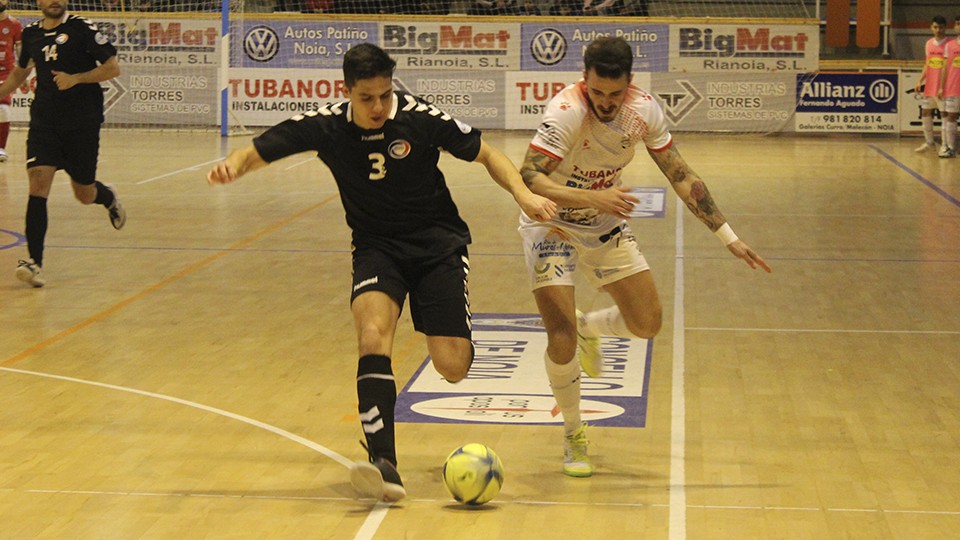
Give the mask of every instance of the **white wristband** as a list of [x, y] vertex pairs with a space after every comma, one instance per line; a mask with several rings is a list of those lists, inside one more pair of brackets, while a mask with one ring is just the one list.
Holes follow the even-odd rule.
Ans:
[[739, 240], [738, 236], [735, 234], [729, 224], [730, 223], [726, 223], [720, 227], [715, 233], [718, 238], [720, 238], [724, 245], [729, 245], [738, 240]]

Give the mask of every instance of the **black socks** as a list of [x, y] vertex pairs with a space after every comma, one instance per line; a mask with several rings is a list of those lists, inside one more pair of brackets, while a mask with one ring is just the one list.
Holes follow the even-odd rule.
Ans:
[[97, 193], [93, 203], [101, 205], [109, 209], [113, 204], [116, 198], [113, 192], [106, 187], [105, 185], [98, 181], [95, 181]]
[[26, 216], [26, 225], [25, 234], [27, 241], [29, 255], [38, 266], [42, 266], [45, 236], [48, 226], [47, 199], [42, 197], [30, 195], [28, 202]]
[[389, 357], [381, 355], [367, 355], [360, 358], [357, 373], [357, 388], [360, 418], [369, 451], [372, 456], [384, 458], [395, 465], [397, 462], [395, 444], [395, 430], [394, 415], [396, 400], [396, 385]]

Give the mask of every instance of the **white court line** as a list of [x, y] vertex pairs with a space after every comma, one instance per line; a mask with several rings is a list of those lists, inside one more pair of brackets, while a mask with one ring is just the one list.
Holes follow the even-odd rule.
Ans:
[[337, 453], [321, 445], [282, 429], [260, 421], [224, 410], [183, 399], [156, 393], [131, 388], [93, 381], [69, 377], [5, 367], [0, 367], [0, 371], [29, 375], [77, 383], [130, 393], [172, 402], [180, 404], [236, 420], [265, 430], [307, 447], [335, 461], [348, 468], [352, 465], [352, 461]]
[[369, 540], [373, 538], [386, 515], [390, 507], [389, 503], [382, 502], [378, 502], [371, 511], [354, 538], [356, 540]]
[[745, 328], [723, 327], [687, 327], [686, 330], [699, 331], [717, 331], [734, 332], [738, 331], [751, 332], [797, 333], [852, 333], [875, 334], [892, 334], [955, 335], [960, 334], [960, 331], [938, 330], [881, 330], [859, 329], [814, 329], [792, 328]]
[[[358, 499], [343, 497], [298, 496], [274, 495], [258, 495], [228, 494], [212, 492], [205, 493], [195, 492], [151, 492], [80, 490], [40, 489], [26, 489], [21, 492], [30, 493], [72, 495], [121, 496], [142, 497], [205, 498], [218, 499], [256, 499], [280, 501], [319, 501], [354, 502]], [[13, 492], [13, 490], [0, 490]]]
[[[265, 430], [302, 445], [327, 457], [348, 468], [352, 465], [352, 461], [332, 450], [290, 432], [269, 424], [221, 409], [166, 395], [125, 387], [70, 377], [4, 367], [0, 367], [0, 371], [29, 375], [83, 384], [140, 395], [180, 404], [236, 420]], [[389, 506], [384, 503], [377, 503], [368, 515], [356, 537], [359, 540], [365, 540], [371, 538], [385, 517]], [[62, 490], [57, 493], [67, 493]]]
[[673, 358], [671, 412], [671, 452], [669, 512], [669, 540], [686, 540], [685, 458], [685, 386], [684, 382], [685, 370], [684, 362], [685, 354], [684, 345], [685, 341], [684, 324], [684, 269], [683, 222], [684, 210], [681, 200], [677, 197], [676, 210], [676, 239], [675, 270]]
[[288, 166], [283, 169], [285, 171], [292, 169], [311, 162], [320, 160], [315, 155], [313, 157], [303, 160]]
[[[311, 501], [354, 502], [358, 499], [343, 497], [329, 497], [272, 495], [248, 495], [215, 493], [177, 492], [153, 492], [33, 489], [19, 490], [3, 488], [0, 493], [28, 493], [73, 495], [117, 496], [188, 498], [235, 499], [247, 499], [281, 501]], [[858, 513], [879, 514], [960, 516], [960, 511], [911, 509], [902, 510], [879, 508], [807, 507], [788, 507], [750, 505], [687, 505], [691, 509], [742, 511], [789, 512]], [[664, 508], [670, 505], [662, 503], [630, 503], [567, 501], [508, 500], [497, 499], [489, 505], [494, 506], [512, 504], [530, 506], [558, 506], [604, 508]], [[403, 500], [405, 505], [424, 504], [430, 505], [451, 504], [448, 499], [411, 498]], [[374, 512], [385, 510], [390, 506], [386, 503], [376, 503]], [[368, 539], [373, 536], [363, 536]]]
[[216, 158], [216, 159], [201, 163], [164, 174], [150, 178], [142, 180], [136, 183], [136, 185], [140, 185], [148, 183], [186, 172], [192, 172], [198, 170], [200, 167], [221, 161], [224, 158]]

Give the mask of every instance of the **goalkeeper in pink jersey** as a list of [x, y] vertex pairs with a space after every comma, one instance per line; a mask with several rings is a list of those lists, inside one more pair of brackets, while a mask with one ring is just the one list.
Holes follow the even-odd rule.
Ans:
[[951, 158], [955, 156], [958, 112], [960, 112], [960, 15], [954, 20], [954, 28], [958, 35], [956, 39], [947, 40], [944, 49], [945, 65], [941, 72], [938, 96], [941, 98], [944, 114], [942, 118], [943, 144], [938, 155], [942, 158]]
[[[599, 37], [585, 49], [583, 79], [559, 92], [548, 104], [541, 123], [527, 150], [521, 173], [531, 191], [555, 201], [560, 207], [555, 218], [540, 222], [522, 213], [519, 226], [533, 294], [548, 337], [544, 361], [549, 382], [563, 419], [565, 433], [563, 473], [576, 477], [590, 477], [594, 470], [586, 450], [588, 442], [580, 412], [580, 368], [590, 377], [601, 377], [604, 367], [599, 337], [653, 338], [661, 328], [662, 309], [650, 269], [627, 220], [637, 200], [622, 184], [622, 173], [638, 151], [651, 157], [687, 208], [719, 238], [730, 252], [751, 267], [771, 271], [766, 262], [734, 234], [700, 176], [681, 157], [668, 130], [662, 109], [650, 94], [632, 84], [633, 49], [623, 38]], [[615, 306], [582, 314], [575, 309], [574, 274], [581, 274], [589, 284], [611, 295]]]
[[[946, 19], [940, 15], [933, 17], [930, 28], [934, 36], [925, 43], [925, 61], [924, 68], [915, 86], [915, 92], [924, 92], [921, 101], [921, 120], [925, 142], [916, 148], [916, 152], [922, 152], [936, 148], [933, 131], [933, 109], [943, 110], [943, 106], [939, 99], [940, 75], [945, 65], [944, 50], [947, 40], [946, 33]], [[941, 132], [941, 141], [945, 146], [944, 138]]]

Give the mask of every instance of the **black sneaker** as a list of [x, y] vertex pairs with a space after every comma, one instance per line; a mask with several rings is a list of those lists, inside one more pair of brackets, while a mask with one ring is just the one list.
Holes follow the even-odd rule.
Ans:
[[124, 227], [126, 220], [126, 212], [118, 198], [116, 191], [113, 187], [105, 186], [114, 194], [114, 201], [108, 209], [110, 220], [113, 227], [118, 230], [122, 229]]
[[354, 463], [350, 470], [351, 482], [355, 489], [364, 496], [388, 502], [395, 502], [405, 497], [406, 493], [399, 474], [394, 464], [383, 458], [375, 458], [371, 456], [371, 461]]

